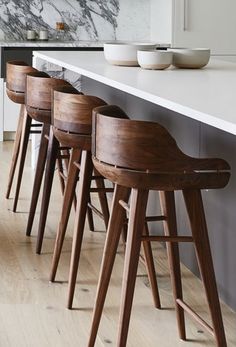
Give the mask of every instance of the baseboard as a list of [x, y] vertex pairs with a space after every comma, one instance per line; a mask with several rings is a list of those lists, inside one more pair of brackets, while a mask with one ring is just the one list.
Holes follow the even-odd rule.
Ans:
[[14, 131], [4, 131], [3, 136], [3, 141], [13, 141], [15, 140], [15, 136], [16, 132]]

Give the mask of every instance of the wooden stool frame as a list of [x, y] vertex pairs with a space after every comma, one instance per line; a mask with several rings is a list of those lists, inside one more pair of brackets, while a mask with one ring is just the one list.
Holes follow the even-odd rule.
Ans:
[[[165, 129], [157, 123], [121, 119], [106, 106], [94, 110], [93, 123], [93, 140], [92, 149], [94, 165], [99, 172], [115, 184], [115, 190], [100, 275], [88, 347], [94, 346], [116, 253], [124, 216], [123, 207], [129, 208], [129, 217], [128, 232], [122, 288], [117, 346], [125, 347], [127, 342], [129, 324], [141, 241], [144, 239], [152, 241], [166, 241], [170, 264], [170, 269], [180, 338], [186, 340], [184, 316], [184, 311], [188, 312], [204, 328], [214, 336], [218, 347], [227, 347], [217, 289], [215, 276], [201, 194], [201, 189], [211, 189], [223, 188], [228, 182], [230, 176], [228, 163], [221, 159], [198, 159], [189, 157], [181, 152], [175, 141]], [[213, 328], [184, 302], [183, 298], [177, 242], [193, 242], [195, 247], [199, 266], [213, 323]], [[160, 191], [162, 211], [165, 218], [165, 236], [143, 236], [141, 231], [145, 224], [148, 195], [149, 190], [156, 190]], [[192, 230], [192, 236], [177, 236], [174, 190], [182, 190]], [[127, 207], [127, 189], [131, 189], [130, 207]], [[112, 118], [113, 114], [117, 118]]]

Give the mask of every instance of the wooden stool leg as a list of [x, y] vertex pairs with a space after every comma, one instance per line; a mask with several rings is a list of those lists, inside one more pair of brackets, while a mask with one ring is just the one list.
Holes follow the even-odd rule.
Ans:
[[[56, 160], [57, 164], [58, 173], [61, 189], [62, 195], [64, 194], [65, 186], [65, 182], [63, 178], [60, 174], [61, 173], [65, 172], [64, 171], [63, 165], [63, 161], [60, 157], [60, 153], [58, 151], [59, 156]], [[63, 150], [62, 153], [62, 155], [68, 155], [68, 151], [67, 150]], [[65, 159], [64, 160], [65, 167], [67, 170], [67, 161], [69, 160]]]
[[120, 200], [128, 201], [130, 190], [127, 188], [115, 185], [115, 188], [113, 198], [109, 223], [107, 231], [106, 239], [101, 266], [97, 291], [93, 313], [92, 324], [90, 332], [90, 337], [88, 347], [93, 347], [95, 344], [96, 337], [106, 296], [114, 263], [115, 258], [118, 246], [123, 225], [126, 218], [126, 213], [119, 203]]
[[[103, 216], [104, 217], [104, 221], [106, 229], [107, 229], [109, 220], [109, 209], [108, 205], [106, 192], [102, 191], [101, 191], [99, 192], [98, 193], [99, 199]], [[99, 179], [95, 180], [97, 188], [100, 188], [105, 189], [104, 179]], [[94, 170], [95, 175], [99, 175], [100, 174], [96, 171], [98, 170]]]
[[144, 190], [141, 191], [136, 189], [132, 189], [131, 193], [131, 197], [129, 219], [127, 240], [125, 258], [124, 271], [122, 284], [121, 301], [118, 336], [117, 346], [121, 347], [125, 347], [127, 341], [130, 318], [135, 284], [139, 259], [141, 243], [141, 237], [145, 222], [145, 218], [148, 195], [148, 191]]
[[12, 185], [16, 167], [19, 153], [21, 138], [23, 122], [25, 110], [25, 105], [21, 105], [19, 117], [18, 122], [14, 144], [12, 158], [10, 170], [9, 175], [8, 183], [7, 187], [6, 196], [7, 200], [9, 198]]
[[63, 172], [63, 163], [61, 159], [62, 158], [56, 158], [56, 163], [58, 174], [61, 190], [62, 196], [64, 193], [65, 187], [65, 183], [63, 177], [61, 177], [60, 172]]
[[[63, 177], [61, 176], [61, 172], [63, 175], [65, 171], [66, 175], [68, 174], [69, 162], [70, 154], [70, 150], [69, 148], [62, 151], [63, 156], [64, 155], [66, 155], [69, 157], [62, 160], [60, 157], [57, 160], [57, 165], [59, 178], [61, 187], [62, 195], [64, 195], [65, 185], [65, 181]], [[75, 212], [76, 210], [77, 199], [76, 197], [76, 193], [75, 191], [73, 201]], [[79, 163], [79, 158], [78, 161]]]
[[13, 212], [16, 212], [19, 195], [22, 178], [22, 177], [24, 166], [26, 155], [27, 148], [29, 139], [30, 131], [31, 124], [32, 120], [25, 111], [24, 116], [22, 129], [21, 140], [20, 148], [19, 153], [19, 162], [18, 175], [16, 184], [16, 188], [15, 195], [13, 203]]
[[207, 228], [205, 217], [203, 204], [200, 190], [184, 190], [183, 193], [189, 218], [190, 222], [199, 266], [207, 298], [212, 320], [214, 333], [218, 347], [227, 347], [226, 339], [225, 334], [222, 317], [216, 282], [215, 274], [213, 264]]
[[60, 221], [58, 229], [55, 243], [52, 263], [52, 267], [50, 277], [50, 281], [54, 282], [56, 274], [59, 261], [64, 240], [66, 230], [73, 200], [79, 171], [78, 167], [74, 165], [74, 162], [78, 162], [80, 158], [81, 154], [81, 149], [72, 149], [69, 165], [68, 172], [68, 176], [67, 180], [63, 199], [63, 203]]
[[51, 192], [53, 180], [56, 160], [58, 152], [59, 144], [53, 133], [52, 126], [50, 132], [46, 162], [46, 166], [44, 178], [44, 182], [43, 193], [41, 203], [40, 215], [38, 229], [36, 248], [36, 253], [39, 254], [41, 253], [43, 239], [44, 235], [45, 227], [47, 216]]
[[[57, 160], [57, 164], [59, 176], [61, 188], [62, 193], [64, 196], [65, 185], [65, 181], [61, 175], [60, 176], [60, 171], [63, 175], [64, 171], [68, 176], [69, 163], [70, 159], [70, 155], [71, 153], [69, 148], [67, 149], [62, 151], [62, 154], [68, 156], [68, 158], [64, 158], [63, 160], [59, 158], [59, 160]], [[74, 192], [74, 197], [73, 202], [75, 211], [76, 211], [76, 207], [77, 201], [76, 192]], [[80, 162], [80, 159], [77, 159], [77, 162]], [[63, 164], [64, 162], [64, 166]]]
[[[181, 280], [181, 274], [180, 263], [179, 248], [177, 243], [173, 243], [167, 242], [167, 250], [170, 269], [170, 272], [175, 303], [177, 318], [178, 325], [179, 335], [181, 339], [186, 340], [185, 321], [183, 308], [178, 305], [176, 301], [178, 299], [183, 299], [182, 285]], [[162, 213], [167, 219], [164, 223], [164, 231], [166, 236], [177, 236], [177, 226], [175, 205], [174, 194], [172, 191], [164, 192], [163, 191], [159, 193]]]
[[[93, 215], [92, 211], [88, 206], [87, 211], [87, 217], [89, 226], [89, 230], [92, 231], [96, 230], [95, 229], [94, 226]], [[91, 197], [89, 193], [89, 196], [88, 203], [91, 203]]]
[[[152, 293], [155, 307], [159, 309], [161, 308], [161, 306], [158, 288], [156, 276], [155, 266], [154, 263], [152, 250], [150, 241], [142, 241], [143, 248], [144, 252], [145, 262], [146, 267]], [[149, 234], [147, 223], [145, 223], [144, 232], [143, 230], [143, 235], [148, 236]]]
[[45, 137], [49, 135], [50, 127], [50, 125], [45, 123], [43, 125], [40, 144], [38, 157], [35, 175], [33, 188], [32, 193], [30, 208], [27, 225], [26, 232], [26, 236], [30, 236], [36, 209], [40, 190], [43, 175], [44, 171], [47, 152], [48, 144], [48, 139]]
[[72, 307], [72, 305], [77, 274], [79, 262], [81, 248], [84, 229], [85, 220], [90, 189], [93, 166], [91, 157], [91, 153], [87, 151], [82, 151], [80, 170], [78, 191], [77, 204], [75, 219], [74, 231], [71, 257], [69, 278], [68, 302], [67, 306], [70, 310]]

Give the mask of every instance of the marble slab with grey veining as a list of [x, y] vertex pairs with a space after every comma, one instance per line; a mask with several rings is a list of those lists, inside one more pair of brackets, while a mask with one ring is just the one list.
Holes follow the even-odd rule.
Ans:
[[61, 34], [64, 41], [90, 40], [94, 41], [101, 40], [112, 40], [116, 39], [123, 40], [146, 40], [150, 38], [150, 0], [47, 0], [0, 0], [0, 40], [26, 40], [26, 30], [31, 29], [38, 31], [41, 30], [47, 30], [49, 34], [49, 38], [54, 41], [57, 36], [56, 22], [61, 21], [65, 23], [66, 30]]
[[35, 40], [37, 41], [17, 40], [0, 40], [0, 47], [52, 47], [72, 47], [70, 48], [77, 47], [82, 47], [80, 48], [87, 47], [103, 47], [103, 45], [105, 41], [96, 41], [76, 40], [53, 40], [43, 41]]
[[64, 40], [75, 40], [82, 39], [97, 40], [104, 33], [113, 40], [115, 37], [115, 32], [117, 25], [117, 17], [119, 13], [119, 4], [120, 0], [102, 0], [98, 1], [88, 0], [30, 0], [0, 0], [0, 36], [10, 39], [25, 39], [27, 29], [42, 30], [48, 30], [50, 37], [54, 39], [57, 34], [56, 27], [56, 22], [61, 21], [65, 23], [66, 29], [64, 33]]

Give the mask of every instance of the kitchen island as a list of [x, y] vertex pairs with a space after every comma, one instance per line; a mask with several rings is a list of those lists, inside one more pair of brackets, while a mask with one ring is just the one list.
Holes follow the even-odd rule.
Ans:
[[165, 70], [144, 70], [138, 67], [128, 67], [112, 66], [107, 63], [102, 52], [90, 53], [92, 52], [61, 52], [59, 57], [57, 52], [36, 52], [34, 56], [48, 61], [52, 63], [66, 68], [84, 76], [143, 99], [196, 120], [236, 135], [236, 119], [235, 115], [236, 103], [235, 93], [236, 81], [236, 64], [214, 60], [205, 68], [200, 70], [182, 69], [177, 69], [173, 68]]
[[[232, 176], [229, 185], [223, 190], [203, 192], [205, 206], [219, 291], [223, 300], [227, 302], [232, 308], [236, 309], [236, 275], [235, 271], [236, 261], [235, 253], [236, 245], [236, 235], [235, 231], [236, 219], [236, 182], [235, 177], [236, 159], [234, 155], [236, 148], [236, 93], [236, 64], [212, 60], [207, 67], [201, 70], [182, 70], [173, 68], [162, 71], [156, 71], [142, 70], [138, 67], [126, 67], [112, 66], [106, 63], [102, 52], [49, 52], [34, 52], [34, 63], [37, 67], [37, 58], [60, 66], [82, 75], [82, 91], [102, 97], [108, 102], [120, 105], [132, 118], [158, 121], [172, 133], [180, 147], [188, 154], [198, 157], [222, 157], [230, 163], [232, 170]], [[187, 233], [188, 225], [181, 194], [176, 194], [178, 221], [178, 227], [182, 234]], [[196, 265], [192, 250], [189, 245], [182, 245], [181, 250], [181, 257], [183, 262], [195, 272], [197, 273]], [[158, 208], [158, 198], [154, 194], [150, 200], [149, 210], [153, 212]], [[155, 225], [154, 230], [160, 232], [160, 227]]]

